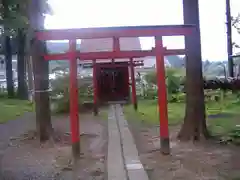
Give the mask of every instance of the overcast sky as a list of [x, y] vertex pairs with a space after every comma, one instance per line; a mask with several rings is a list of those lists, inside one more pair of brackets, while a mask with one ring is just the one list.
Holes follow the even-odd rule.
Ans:
[[[183, 24], [182, 0], [102, 0], [49, 0], [54, 12], [54, 16], [47, 16], [45, 23], [46, 28], [56, 29], [57, 28], [76, 28], [89, 27], [112, 26], [135, 25], [158, 25]], [[227, 60], [226, 35], [226, 28], [225, 21], [226, 23], [225, 8], [225, 0], [199, 0], [200, 4], [200, 20], [202, 44], [202, 53], [203, 59], [216, 60]], [[182, 37], [172, 37], [164, 40], [164, 44], [171, 48], [180, 48], [184, 47], [184, 41]], [[153, 40], [150, 38], [141, 38], [141, 44], [143, 49], [150, 49], [153, 45]], [[232, 15], [235, 16], [240, 12], [240, 0], [232, 0]], [[233, 35], [233, 39], [240, 43], [240, 37], [234, 30]]]

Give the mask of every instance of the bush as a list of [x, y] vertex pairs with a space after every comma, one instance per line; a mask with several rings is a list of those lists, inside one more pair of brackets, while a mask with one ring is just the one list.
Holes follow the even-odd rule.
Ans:
[[[53, 112], [56, 113], [65, 113], [69, 112], [70, 97], [69, 86], [69, 77], [68, 75], [64, 75], [64, 76], [59, 77], [51, 82], [51, 85], [52, 91], [50, 95], [51, 95], [51, 99], [53, 106]], [[84, 102], [84, 101], [92, 99], [93, 95], [92, 85], [86, 84], [82, 78], [81, 81], [78, 81], [78, 97], [79, 107], [81, 107]]]
[[145, 79], [148, 84], [152, 84], [156, 85], [157, 83], [157, 81], [156, 72], [149, 72], [149, 73], [145, 75]]
[[[64, 95], [60, 98], [54, 101], [53, 102], [53, 108], [54, 106], [53, 111], [55, 113], [65, 113], [69, 112], [70, 108], [70, 100], [69, 95], [66, 94]], [[78, 100], [80, 104], [80, 99], [78, 99]]]
[[148, 88], [145, 92], [145, 94], [144, 98], [147, 99], [157, 99], [157, 89], [152, 88]]
[[[180, 92], [182, 81], [182, 76], [178, 75], [178, 70], [173, 68], [167, 68], [166, 71], [166, 82], [167, 90], [169, 94], [175, 94], [179, 92]], [[145, 79], [149, 86], [150, 85], [157, 85], [157, 81], [156, 72], [149, 72], [145, 77]]]

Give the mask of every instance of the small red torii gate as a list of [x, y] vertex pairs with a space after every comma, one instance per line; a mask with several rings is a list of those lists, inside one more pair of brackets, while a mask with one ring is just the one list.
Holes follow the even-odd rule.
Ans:
[[[94, 102], [95, 106], [97, 103], [96, 70], [96, 61], [102, 59], [114, 59], [129, 58], [130, 62], [129, 64], [131, 69], [133, 101], [135, 109], [137, 109], [137, 103], [135, 83], [134, 72], [134, 68], [137, 64], [133, 63], [133, 59], [148, 56], [156, 56], [157, 81], [158, 91], [158, 104], [159, 114], [161, 146], [161, 152], [164, 154], [170, 154], [170, 148], [169, 139], [168, 120], [167, 97], [165, 78], [164, 56], [173, 55], [180, 55], [185, 54], [185, 49], [167, 49], [163, 47], [162, 36], [184, 36], [190, 34], [195, 26], [191, 25], [167, 25], [165, 26], [141, 26], [119, 27], [90, 28], [74, 29], [45, 30], [36, 32], [37, 40], [69, 40], [69, 52], [65, 53], [44, 55], [45, 60], [52, 60], [69, 59], [70, 63], [70, 113], [71, 133], [73, 156], [78, 157], [80, 153], [79, 121], [78, 102], [78, 98], [77, 75], [77, 59], [84, 60], [93, 60], [93, 73], [94, 95]], [[80, 52], [76, 51], [76, 39], [98, 39], [100, 38], [113, 38], [113, 51], [105, 52]], [[119, 37], [155, 37], [155, 47], [151, 50], [143, 50], [121, 51], [120, 48]]]

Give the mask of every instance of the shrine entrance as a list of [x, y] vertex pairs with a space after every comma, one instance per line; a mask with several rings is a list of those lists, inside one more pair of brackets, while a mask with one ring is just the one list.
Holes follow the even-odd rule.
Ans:
[[97, 77], [98, 81], [98, 91], [99, 101], [103, 102], [114, 101], [120, 101], [129, 100], [129, 94], [130, 96], [129, 87], [129, 74], [127, 62], [122, 62], [124, 63], [119, 62], [114, 64], [119, 65], [124, 65], [120, 67], [117, 67], [113, 65], [110, 64], [112, 63], [104, 63], [100, 65], [103, 65], [98, 67], [98, 73]]
[[[65, 53], [44, 55], [45, 60], [55, 60], [68, 59], [70, 68], [70, 114], [71, 132], [73, 156], [78, 158], [80, 154], [79, 112], [78, 103], [77, 58], [82, 61], [91, 60], [93, 65], [94, 109], [95, 116], [98, 111], [99, 98], [119, 98], [128, 97], [129, 91], [129, 83], [128, 68], [129, 66], [131, 77], [132, 101], [135, 110], [137, 110], [137, 102], [135, 76], [134, 68], [143, 62], [134, 61], [138, 58], [150, 56], [156, 56], [156, 62], [157, 82], [158, 90], [158, 108], [160, 127], [160, 136], [161, 152], [164, 154], [169, 154], [170, 152], [168, 121], [167, 94], [165, 80], [165, 73], [164, 56], [173, 55], [181, 55], [185, 54], [185, 49], [168, 49], [164, 47], [162, 37], [165, 36], [184, 36], [189, 34], [193, 31], [194, 27], [193, 25], [169, 25], [165, 26], [143, 26], [121, 27], [93, 28], [49, 30], [47, 30], [36, 32], [36, 38], [40, 40], [69, 40], [69, 52]], [[113, 38], [113, 51], [97, 52], [82, 52], [76, 50], [76, 39], [100, 39], [103, 38]], [[121, 50], [120, 45], [120, 37], [155, 37], [155, 48], [148, 50]], [[110, 59], [113, 61], [109, 64], [99, 64], [96, 62], [102, 59]], [[114, 59], [128, 59], [127, 63], [117, 64]]]

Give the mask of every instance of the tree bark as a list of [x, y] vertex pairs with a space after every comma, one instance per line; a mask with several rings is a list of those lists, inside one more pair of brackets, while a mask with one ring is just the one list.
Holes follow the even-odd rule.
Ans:
[[184, 24], [194, 24], [196, 27], [194, 31], [189, 35], [185, 36], [186, 60], [186, 106], [184, 122], [178, 136], [179, 140], [195, 140], [206, 139], [209, 135], [206, 125], [205, 112], [204, 92], [203, 87], [202, 65], [201, 52], [201, 43], [200, 32], [199, 17], [199, 13], [198, 0], [183, 0], [184, 20]]
[[10, 36], [5, 36], [5, 54], [6, 74], [7, 88], [8, 96], [9, 98], [13, 98], [14, 96], [14, 84], [13, 79], [12, 62], [12, 53], [11, 40]]
[[28, 100], [33, 101], [34, 98], [33, 97], [34, 86], [33, 83], [34, 85], [33, 74], [32, 61], [32, 57], [29, 55], [27, 55], [26, 57], [26, 61], [27, 77], [28, 81], [27, 79], [28, 84], [27, 82], [28, 88]]
[[227, 43], [228, 59], [228, 67], [229, 77], [234, 77], [234, 64], [232, 56], [233, 54], [232, 36], [232, 22], [231, 9], [230, 0], [226, 0], [226, 18], [227, 24], [226, 22], [227, 34]]
[[31, 49], [33, 69], [34, 79], [34, 89], [35, 93], [34, 98], [35, 98], [36, 120], [37, 130], [40, 140], [41, 141], [45, 141], [50, 139], [53, 130], [51, 120], [50, 104], [49, 95], [48, 88], [49, 90], [49, 76], [48, 61], [44, 60], [43, 56], [46, 52], [46, 47], [44, 43], [36, 39], [36, 32], [40, 30], [44, 29], [43, 3], [44, 1], [31, 0], [29, 7], [29, 13], [30, 25], [32, 34], [31, 41]]
[[[5, 60], [6, 76], [8, 97], [11, 98], [15, 97], [14, 96], [14, 85], [13, 80], [12, 63], [12, 52], [11, 39], [9, 35], [9, 29], [8, 27], [4, 27], [4, 46]], [[3, 9], [2, 15], [2, 17], [5, 21], [9, 16], [9, 10], [8, 1], [6, 0], [2, 0], [1, 4], [2, 4]]]
[[40, 141], [44, 141], [48, 140], [51, 136], [53, 130], [51, 122], [50, 102], [49, 97], [49, 93], [48, 91], [49, 87], [48, 66], [48, 61], [45, 61], [41, 55], [44, 51], [45, 47], [44, 48], [44, 43], [37, 40], [34, 40], [33, 45], [32, 43], [33, 51], [33, 61], [34, 83], [34, 89], [35, 93], [34, 98], [35, 98], [36, 120], [37, 130], [40, 140]]
[[22, 29], [19, 29], [18, 32], [18, 50], [17, 63], [18, 81], [18, 86], [17, 95], [19, 99], [28, 99], [27, 87], [26, 83], [26, 79], [25, 60], [25, 43], [26, 37]]

